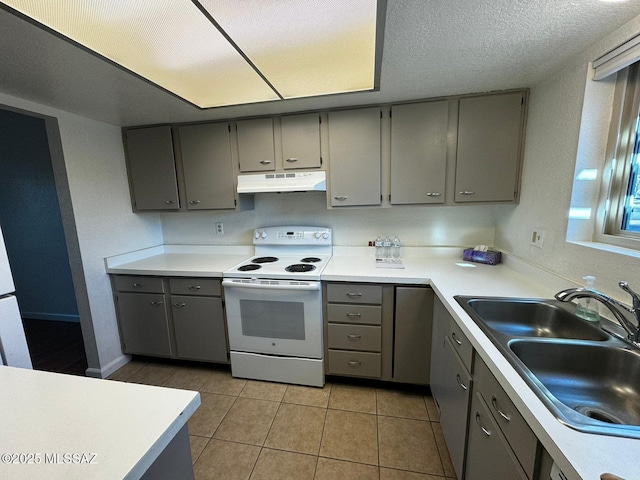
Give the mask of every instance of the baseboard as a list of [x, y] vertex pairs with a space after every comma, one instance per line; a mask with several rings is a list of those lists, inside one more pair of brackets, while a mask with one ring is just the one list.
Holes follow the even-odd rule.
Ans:
[[77, 314], [60, 314], [56, 313], [36, 312], [29, 312], [21, 310], [21, 316], [22, 318], [38, 320], [45, 320], [60, 321], [78, 323], [80, 322], [79, 315]]
[[126, 364], [130, 362], [132, 357], [129, 355], [121, 355], [105, 366], [101, 368], [87, 368], [85, 372], [87, 377], [100, 378], [106, 378], [113, 373]]

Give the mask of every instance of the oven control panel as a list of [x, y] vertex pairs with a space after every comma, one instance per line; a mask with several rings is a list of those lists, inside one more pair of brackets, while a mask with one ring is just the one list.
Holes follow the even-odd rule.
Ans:
[[332, 229], [324, 227], [262, 227], [254, 230], [254, 244], [281, 245], [332, 245]]

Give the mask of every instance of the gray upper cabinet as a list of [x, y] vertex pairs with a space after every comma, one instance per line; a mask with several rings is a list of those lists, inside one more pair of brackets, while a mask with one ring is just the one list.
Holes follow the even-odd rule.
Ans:
[[328, 117], [330, 170], [330, 184], [331, 196], [330, 205], [334, 207], [381, 205], [381, 111], [379, 107], [371, 108], [329, 112]]
[[273, 122], [272, 118], [257, 118], [259, 119], [241, 120], [236, 122], [240, 171], [245, 172], [250, 172], [271, 171], [275, 170], [275, 154]]
[[513, 202], [517, 200], [524, 128], [525, 92], [464, 98], [460, 98], [455, 186], [455, 202]]
[[154, 210], [179, 210], [180, 206], [179, 201], [171, 127], [167, 126], [154, 127], [125, 130], [124, 134], [127, 156], [127, 162], [133, 206], [135, 211]]
[[211, 209], [235, 209], [234, 179], [229, 128], [228, 123], [216, 123], [184, 126], [178, 128], [182, 161], [185, 182], [186, 204], [188, 210]]
[[393, 106], [391, 122], [391, 191], [390, 202], [395, 205], [406, 204], [436, 204], [445, 202], [445, 190], [447, 155], [447, 140], [449, 109], [449, 101], [441, 101]]
[[294, 115], [281, 117], [281, 129], [282, 149], [283, 169], [319, 168], [321, 164], [320, 133], [320, 116], [317, 114], [313, 114]]

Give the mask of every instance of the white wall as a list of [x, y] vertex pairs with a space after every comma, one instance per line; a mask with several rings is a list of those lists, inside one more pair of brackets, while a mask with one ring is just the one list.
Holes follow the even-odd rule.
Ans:
[[[566, 241], [568, 217], [577, 158], [580, 153], [579, 167], [595, 166], [602, 175], [605, 134], [597, 142], [586, 142], [595, 122], [600, 119], [601, 128], [607, 129], [610, 112], [604, 111], [601, 118], [594, 119], [588, 107], [583, 111], [591, 116], [581, 121], [589, 62], [640, 32], [640, 16], [604, 39], [590, 47], [562, 70], [531, 89], [520, 204], [515, 208], [497, 207], [499, 213], [496, 231], [496, 246], [525, 260], [569, 279], [581, 282], [581, 276], [595, 274], [597, 288], [624, 300], [625, 296], [616, 286], [619, 280], [628, 280], [633, 287], [640, 288], [640, 260], [620, 254], [593, 249]], [[545, 243], [542, 249], [531, 246], [529, 240], [532, 227], [540, 227], [545, 229]], [[583, 141], [579, 142], [580, 130], [584, 129]]]
[[[306, 225], [332, 227], [334, 236], [334, 244], [342, 246], [365, 246], [378, 235], [399, 235], [402, 245], [411, 246], [436, 245], [441, 246], [472, 246], [478, 244], [492, 245], [494, 240], [495, 220], [495, 206], [417, 207], [366, 208], [327, 209], [325, 193], [255, 194], [255, 210], [236, 213], [213, 213], [201, 212], [179, 213], [162, 213], [164, 242], [168, 244], [232, 244], [251, 245], [253, 229], [264, 226], [281, 225]], [[223, 222], [225, 234], [221, 236], [215, 234], [214, 222]]]
[[[54, 169], [65, 229], [65, 233], [74, 280], [90, 373], [97, 376], [105, 373], [106, 369], [122, 360], [122, 356], [109, 278], [105, 272], [103, 258], [112, 255], [160, 244], [163, 240], [160, 220], [157, 214], [132, 214], [120, 128], [6, 95], [0, 93], [0, 107], [5, 106], [56, 118], [58, 122], [64, 163], [60, 164], [54, 159]], [[79, 285], [78, 281], [84, 278], [84, 285]]]

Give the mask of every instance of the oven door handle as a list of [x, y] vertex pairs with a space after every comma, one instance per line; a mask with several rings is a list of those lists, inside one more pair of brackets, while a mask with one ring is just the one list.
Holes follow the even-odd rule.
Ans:
[[293, 291], [291, 290], [304, 291], [313, 291], [320, 290], [320, 282], [301, 282], [283, 283], [241, 282], [226, 279], [221, 282], [223, 287], [242, 288], [261, 289], [282, 290], [286, 290]]

